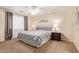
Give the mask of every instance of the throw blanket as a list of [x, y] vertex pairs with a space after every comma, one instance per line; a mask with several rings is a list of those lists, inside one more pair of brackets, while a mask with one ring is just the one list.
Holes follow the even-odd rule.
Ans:
[[47, 42], [48, 42], [48, 41], [50, 38], [51, 32], [49, 31], [22, 31], [24, 32], [20, 32], [18, 35], [18, 38], [26, 43], [36, 47], [40, 47]]

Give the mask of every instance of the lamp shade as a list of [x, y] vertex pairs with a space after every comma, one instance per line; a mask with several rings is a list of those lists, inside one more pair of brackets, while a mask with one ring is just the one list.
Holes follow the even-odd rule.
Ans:
[[58, 24], [54, 24], [54, 28], [57, 28], [59, 25]]

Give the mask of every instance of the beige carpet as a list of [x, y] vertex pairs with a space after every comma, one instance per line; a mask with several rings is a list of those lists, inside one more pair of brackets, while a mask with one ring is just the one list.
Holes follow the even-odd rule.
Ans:
[[11, 40], [8, 40], [4, 42], [0, 42], [0, 52], [4, 53], [2, 52], [9, 53], [77, 53], [78, 52], [74, 44], [69, 42], [61, 41], [57, 41], [51, 40], [40, 48], [36, 48], [29, 45], [25, 43], [15, 39]]

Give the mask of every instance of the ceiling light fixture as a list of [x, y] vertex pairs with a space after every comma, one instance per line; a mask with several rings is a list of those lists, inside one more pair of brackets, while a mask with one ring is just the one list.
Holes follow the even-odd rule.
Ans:
[[40, 13], [40, 11], [38, 7], [34, 6], [30, 7], [29, 6], [29, 11], [32, 15], [36, 15]]
[[38, 13], [34, 11], [31, 11], [32, 16], [33, 15], [36, 15]]

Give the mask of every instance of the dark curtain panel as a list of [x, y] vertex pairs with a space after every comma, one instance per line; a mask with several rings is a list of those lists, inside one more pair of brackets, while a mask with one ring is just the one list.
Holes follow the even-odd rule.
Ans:
[[10, 12], [5, 12], [5, 39], [11, 39], [12, 35], [12, 31], [13, 19], [13, 14]]
[[26, 16], [24, 16], [24, 30], [28, 30], [28, 17]]

